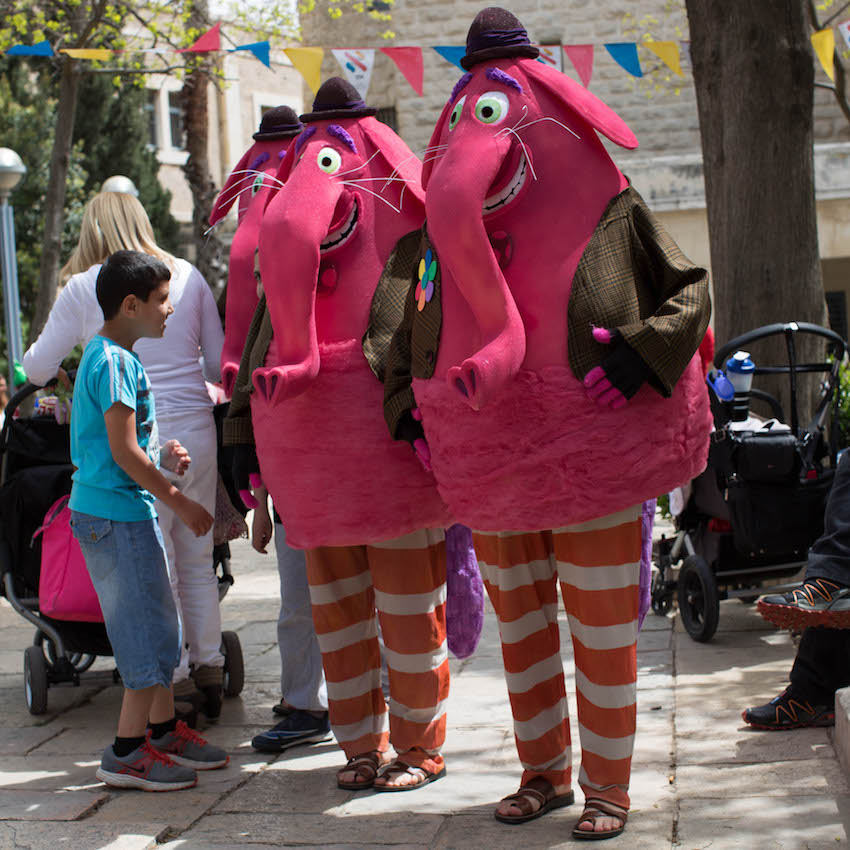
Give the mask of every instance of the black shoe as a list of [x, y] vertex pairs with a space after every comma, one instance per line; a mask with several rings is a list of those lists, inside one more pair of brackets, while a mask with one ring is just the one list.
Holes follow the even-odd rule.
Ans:
[[760, 614], [769, 621], [780, 627], [799, 631], [808, 627], [821, 627], [850, 629], [850, 588], [826, 578], [806, 579], [799, 588], [786, 594], [764, 596], [758, 602], [757, 607]]
[[827, 705], [814, 705], [807, 700], [797, 698], [792, 694], [790, 686], [768, 703], [758, 707], [745, 709], [742, 713], [743, 720], [754, 728], [764, 730], [775, 730], [835, 726], [835, 707]]
[[272, 710], [274, 714], [281, 717], [285, 717], [297, 710], [286, 704], [282, 698], [281, 701], [273, 706]]
[[317, 718], [305, 710], [294, 710], [271, 729], [254, 737], [251, 744], [254, 749], [263, 752], [279, 752], [296, 745], [321, 742], [330, 738], [330, 726], [327, 712]]

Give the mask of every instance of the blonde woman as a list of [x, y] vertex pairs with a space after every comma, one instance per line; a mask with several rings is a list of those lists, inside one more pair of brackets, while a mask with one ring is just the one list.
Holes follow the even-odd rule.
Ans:
[[[175, 438], [187, 449], [193, 461], [183, 478], [170, 477], [176, 487], [214, 514], [217, 478], [215, 426], [205, 380], [219, 381], [223, 333], [214, 298], [202, 275], [187, 261], [171, 256], [156, 244], [151, 224], [140, 202], [130, 194], [107, 191], [94, 196], [84, 212], [79, 243], [61, 272], [62, 287], [42, 333], [24, 356], [23, 367], [32, 383], [43, 384], [55, 376], [68, 380], [60, 365], [76, 344], [85, 345], [102, 327], [104, 318], [96, 297], [95, 282], [102, 263], [113, 252], [124, 249], [141, 251], [161, 259], [171, 269], [170, 296], [174, 309], [162, 339], [139, 339], [134, 348], [149, 376], [154, 394], [161, 442]], [[220, 651], [221, 629], [217, 581], [212, 568], [213, 532], [196, 539], [165, 504], [156, 503], [160, 527], [164, 538], [175, 599], [183, 623], [184, 647], [174, 678], [176, 698], [190, 698], [198, 686], [207, 696], [205, 711], [212, 716], [219, 714], [223, 661]]]

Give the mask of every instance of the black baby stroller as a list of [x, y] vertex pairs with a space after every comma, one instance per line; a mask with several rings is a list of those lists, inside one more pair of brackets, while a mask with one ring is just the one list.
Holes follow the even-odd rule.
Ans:
[[[77, 687], [98, 656], [111, 657], [112, 651], [103, 622], [82, 622], [54, 619], [40, 609], [39, 594], [42, 551], [41, 537], [35, 535], [42, 525], [49, 508], [71, 490], [70, 425], [58, 423], [53, 415], [14, 415], [40, 387], [27, 383], [12, 396], [5, 410], [5, 421], [0, 437], [0, 592], [18, 613], [36, 627], [34, 642], [24, 653], [26, 703], [31, 714], [38, 715], [47, 712], [47, 690], [52, 686], [69, 682]], [[222, 652], [225, 657], [224, 693], [229, 696], [239, 695], [244, 683], [243, 657], [236, 632], [222, 632]], [[226, 591], [232, 582], [229, 569], [229, 550], [217, 548], [213, 567], [221, 570], [220, 586]], [[107, 674], [112, 681], [119, 681], [118, 672], [114, 670]], [[101, 678], [105, 674], [87, 673], [87, 680]]]
[[[710, 641], [718, 626], [720, 599], [737, 598], [749, 603], [764, 592], [781, 592], [797, 585], [790, 581], [805, 565], [808, 549], [822, 532], [825, 508], [837, 460], [837, 426], [833, 422], [839, 392], [839, 369], [847, 343], [835, 332], [813, 324], [790, 322], [759, 327], [726, 343], [717, 351], [713, 365], [720, 370], [731, 355], [767, 337], [783, 335], [789, 363], [781, 366], [756, 365], [751, 375], [788, 375], [790, 384], [790, 428], [778, 399], [756, 386], [728, 401], [721, 401], [711, 392], [715, 429], [711, 436], [707, 469], [692, 483], [691, 495], [682, 513], [676, 519], [676, 536], [664, 537], [656, 545], [651, 593], [653, 611], [662, 614], [669, 610], [675, 591], [684, 628], [695, 641]], [[808, 427], [800, 426], [798, 406], [798, 377], [804, 373], [824, 373], [815, 413]], [[800, 334], [810, 334], [826, 339], [830, 355], [823, 363], [797, 363], [796, 342]], [[773, 419], [756, 425], [748, 416], [749, 401], [766, 404]], [[672, 577], [673, 568], [680, 564], [677, 580]]]

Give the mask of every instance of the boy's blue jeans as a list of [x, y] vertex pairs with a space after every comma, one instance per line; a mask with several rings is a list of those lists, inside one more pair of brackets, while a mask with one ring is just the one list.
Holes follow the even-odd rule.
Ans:
[[156, 519], [137, 521], [116, 521], [72, 511], [71, 524], [99, 599], [107, 632], [124, 686], [131, 689], [141, 689], [156, 685], [170, 687], [174, 670], [179, 661], [181, 642], [180, 626], [172, 593], [163, 541]]

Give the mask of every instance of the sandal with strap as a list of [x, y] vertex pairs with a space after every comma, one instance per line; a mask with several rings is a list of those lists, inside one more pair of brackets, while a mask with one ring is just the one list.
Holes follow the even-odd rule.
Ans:
[[381, 776], [386, 777], [390, 781], [404, 774], [408, 774], [421, 780], [407, 785], [374, 785], [372, 789], [376, 792], [402, 792], [416, 790], [446, 775], [446, 770], [445, 766], [438, 773], [430, 773], [422, 767], [411, 766], [398, 759], [382, 772]]
[[[575, 796], [572, 790], [564, 794], [557, 795], [552, 784], [542, 776], [536, 776], [520, 788], [516, 793], [503, 798], [500, 802], [508, 802], [520, 809], [522, 813], [518, 815], [502, 814], [497, 811], [494, 812], [494, 817], [501, 822], [511, 824], [520, 824], [536, 819], [553, 809], [568, 806], [574, 804]], [[536, 800], [539, 804], [539, 808], [533, 810], [531, 800]]]
[[[575, 838], [587, 840], [602, 840], [618, 836], [624, 831], [628, 817], [628, 810], [600, 798], [588, 798], [585, 803], [584, 811], [571, 832]], [[596, 832], [595, 827], [596, 819], [602, 817], [613, 817], [620, 821], [619, 828]], [[594, 828], [590, 830], [579, 829], [581, 823], [591, 822]]]
[[[337, 784], [340, 789], [349, 790], [359, 790], [372, 788], [379, 771], [386, 763], [382, 758], [382, 754], [375, 752], [370, 752], [355, 756], [349, 759], [344, 767], [337, 772]], [[340, 780], [340, 774], [354, 770], [357, 780], [352, 782], [344, 782]]]

